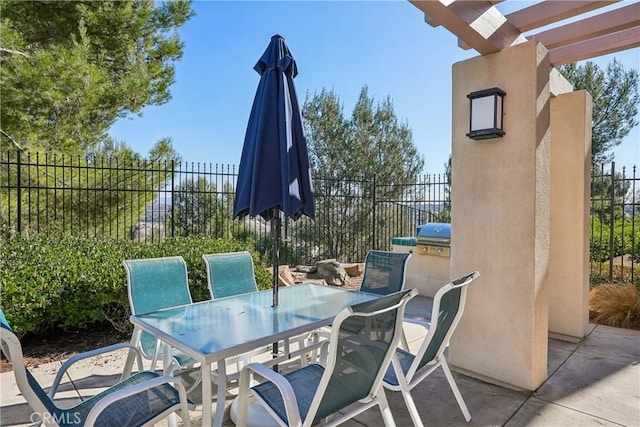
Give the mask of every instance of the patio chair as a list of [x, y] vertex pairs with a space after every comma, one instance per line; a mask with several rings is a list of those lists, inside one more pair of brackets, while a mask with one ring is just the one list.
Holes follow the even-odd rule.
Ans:
[[[248, 251], [209, 254], [204, 254], [202, 257], [206, 265], [208, 282], [208, 286], [212, 299], [232, 296], [246, 293], [257, 292], [258, 288], [255, 278], [253, 258]], [[243, 365], [250, 362], [252, 357], [271, 351], [271, 347], [267, 347], [249, 352], [232, 359], [232, 363], [238, 363], [238, 373]], [[304, 347], [309, 334], [305, 334], [298, 337], [291, 338], [283, 343], [285, 354], [291, 354], [289, 340], [297, 341], [300, 347]], [[301, 357], [301, 363], [306, 365], [306, 357]], [[231, 378], [236, 378], [232, 374]]]
[[[329, 341], [325, 341], [321, 349], [320, 363], [315, 363], [291, 372], [281, 375], [262, 365], [252, 363], [243, 368], [240, 379], [238, 425], [246, 425], [249, 399], [250, 395], [282, 426], [307, 426], [336, 414], [327, 425], [337, 425], [378, 404], [386, 426], [395, 425], [381, 382], [399, 340], [404, 310], [409, 299], [416, 295], [417, 291], [413, 289], [395, 293], [344, 309], [335, 317]], [[253, 372], [264, 378], [265, 382], [250, 388]], [[344, 415], [336, 413], [350, 407]]]
[[[155, 372], [142, 370], [142, 358], [137, 348], [129, 344], [117, 344], [73, 356], [64, 363], [58, 372], [48, 393], [41, 386], [24, 364], [22, 349], [19, 339], [13, 332], [1, 309], [0, 312], [0, 341], [2, 352], [11, 363], [18, 388], [33, 412], [32, 421], [36, 419], [48, 426], [132, 426], [151, 425], [175, 412], [181, 416], [185, 426], [190, 426], [189, 411], [191, 403], [187, 400], [185, 388], [171, 376], [161, 376]], [[134, 353], [138, 363], [139, 371], [128, 377], [121, 378], [120, 382], [73, 406], [61, 407], [53, 400], [61, 382], [69, 367], [80, 360], [121, 349], [127, 348]]]
[[[409, 253], [400, 253], [376, 250], [369, 250], [365, 258], [363, 277], [359, 290], [365, 292], [381, 295], [387, 295], [404, 289], [405, 281], [406, 266], [411, 254]], [[408, 342], [403, 331], [400, 339], [401, 345], [408, 350]], [[326, 329], [315, 332], [316, 336], [325, 338], [330, 334]], [[312, 354], [312, 360], [315, 360], [316, 354]]]
[[202, 257], [206, 265], [208, 282], [208, 286], [212, 299], [259, 291], [255, 280], [253, 260], [251, 254], [247, 251], [226, 253], [204, 254]]
[[446, 378], [467, 423], [471, 420], [471, 415], [457, 386], [448, 365], [444, 352], [448, 348], [449, 342], [463, 314], [466, 300], [467, 286], [480, 275], [475, 271], [453, 280], [438, 290], [434, 298], [433, 313], [438, 313], [437, 317], [432, 317], [429, 330], [415, 355], [398, 347], [384, 378], [383, 386], [391, 390], [401, 392], [415, 426], [423, 426], [411, 394], [411, 390], [433, 373], [438, 367], [442, 367]]
[[[181, 256], [126, 260], [122, 262], [126, 271], [128, 286], [128, 294], [132, 314], [144, 314], [158, 310], [193, 303], [189, 290], [186, 263]], [[161, 343], [152, 335], [145, 331], [134, 328], [131, 342], [140, 350], [144, 358], [152, 360], [150, 369], [155, 369], [162, 350]], [[198, 362], [188, 356], [178, 351], [172, 351], [172, 362], [174, 369], [185, 369], [191, 367]], [[197, 386], [200, 378], [198, 377], [189, 391]]]
[[[365, 263], [363, 277], [359, 291], [385, 295], [404, 289], [406, 269], [408, 261], [411, 256], [411, 253], [400, 253], [376, 250], [370, 250], [365, 257]], [[403, 331], [400, 339], [401, 345], [408, 350], [408, 342]]]
[[382, 295], [386, 295], [403, 290], [405, 282], [405, 276], [407, 263], [411, 255], [410, 253], [400, 253], [374, 250], [370, 250], [365, 257], [365, 261], [364, 272], [360, 290], [361, 291]]

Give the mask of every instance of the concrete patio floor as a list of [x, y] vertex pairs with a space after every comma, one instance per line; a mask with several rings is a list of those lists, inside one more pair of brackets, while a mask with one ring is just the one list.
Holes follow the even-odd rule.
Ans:
[[[472, 415], [471, 423], [465, 422], [441, 369], [413, 390], [413, 395], [425, 425], [448, 426], [640, 426], [640, 331], [636, 331], [592, 325], [584, 342], [573, 344], [549, 339], [548, 380], [535, 392], [518, 391], [494, 385], [454, 372], [457, 383]], [[93, 395], [103, 386], [117, 380], [124, 353], [120, 352], [79, 364], [70, 374], [71, 380], [61, 385], [59, 393], [61, 403], [77, 400], [78, 392], [85, 396]], [[17, 389], [12, 372], [0, 373], [0, 426], [30, 426], [31, 411]], [[397, 426], [413, 425], [400, 394], [386, 391]], [[348, 427], [363, 426], [371, 427], [384, 425], [379, 412], [375, 407], [343, 425]], [[50, 385], [61, 363], [53, 362], [31, 370], [42, 385]], [[422, 329], [414, 325], [407, 325], [407, 334], [412, 348], [420, 341]], [[200, 426], [201, 404], [197, 391], [190, 396], [198, 405], [191, 413], [192, 425]], [[234, 397], [233, 390], [228, 393], [226, 426], [235, 425], [228, 419], [228, 409]]]

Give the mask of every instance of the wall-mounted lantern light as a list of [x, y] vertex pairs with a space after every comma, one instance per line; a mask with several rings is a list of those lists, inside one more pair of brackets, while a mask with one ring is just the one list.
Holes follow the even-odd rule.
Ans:
[[469, 132], [465, 135], [472, 139], [478, 140], [502, 137], [505, 133], [503, 130], [503, 98], [507, 93], [497, 87], [474, 92], [466, 96], [470, 99], [470, 125]]

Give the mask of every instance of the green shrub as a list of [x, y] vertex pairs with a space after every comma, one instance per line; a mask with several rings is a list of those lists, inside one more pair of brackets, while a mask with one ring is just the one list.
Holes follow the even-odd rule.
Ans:
[[[237, 241], [200, 236], [180, 238], [170, 238], [154, 244], [105, 238], [90, 238], [67, 235], [51, 236], [31, 235], [33, 236], [17, 236], [0, 241], [0, 304], [12, 326], [18, 334], [37, 333], [52, 330], [79, 330], [97, 323], [111, 322], [118, 330], [129, 329], [129, 306], [126, 284], [126, 274], [121, 262], [126, 259], [146, 258], [181, 255], [187, 263], [191, 295], [195, 302], [209, 298], [206, 275], [206, 269], [201, 254], [245, 250], [248, 244]], [[256, 279], [260, 290], [271, 287], [272, 276], [263, 268], [256, 266]], [[250, 249], [255, 261], [260, 258]]]
[[591, 221], [589, 229], [590, 233], [590, 259], [593, 261], [605, 261], [609, 259], [611, 253], [615, 256], [626, 254], [631, 254], [636, 262], [640, 262], [640, 217], [635, 218], [635, 225], [630, 217], [619, 218], [615, 220], [613, 232], [613, 249], [610, 242], [611, 232], [611, 226], [607, 223], [601, 223], [598, 217], [591, 216]]

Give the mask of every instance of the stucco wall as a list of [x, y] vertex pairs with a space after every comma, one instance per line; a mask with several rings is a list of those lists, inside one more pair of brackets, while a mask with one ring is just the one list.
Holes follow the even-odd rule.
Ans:
[[[547, 376], [548, 295], [546, 278], [549, 260], [550, 206], [550, 146], [549, 63], [547, 50], [535, 40], [503, 50], [499, 53], [473, 58], [453, 65], [452, 161], [452, 240], [455, 244], [451, 259], [451, 278], [477, 269], [482, 275], [470, 288], [464, 316], [451, 342], [450, 359], [453, 365], [472, 375], [499, 383], [530, 390], [537, 388]], [[469, 93], [497, 86], [507, 92], [504, 101], [504, 137], [476, 142], [466, 137], [469, 124]]]
[[591, 134], [592, 107], [591, 96], [586, 91], [578, 91], [551, 98], [551, 129], [552, 133], [551, 154], [551, 261], [549, 271], [549, 331], [552, 336], [568, 340], [578, 341], [586, 335], [588, 327], [589, 251], [588, 225], [590, 202]]

